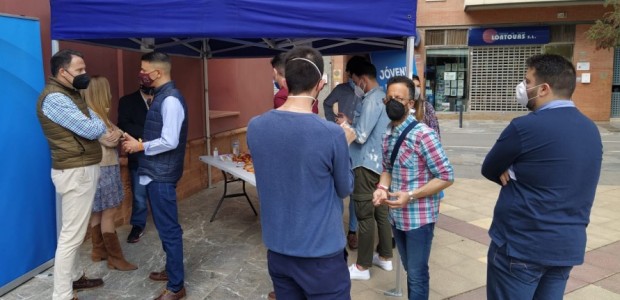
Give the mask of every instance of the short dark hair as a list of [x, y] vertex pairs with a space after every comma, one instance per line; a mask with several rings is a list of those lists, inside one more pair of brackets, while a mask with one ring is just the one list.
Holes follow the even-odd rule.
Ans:
[[409, 98], [408, 100], [412, 100], [415, 96], [415, 87], [412, 79], [409, 78], [405, 76], [394, 76], [389, 79], [387, 83], [387, 87], [388, 89], [390, 85], [400, 83], [405, 84], [408, 90]]
[[355, 75], [359, 77], [365, 75], [372, 79], [376, 79], [376, 74], [377, 72], [375, 66], [371, 63], [366, 61], [356, 66], [353, 66], [350, 72]]
[[286, 53], [283, 52], [278, 54], [271, 59], [271, 64], [273, 68], [277, 70], [280, 74], [285, 74], [285, 65]]
[[[322, 55], [315, 49], [308, 47], [297, 47], [287, 52], [285, 67], [285, 76], [288, 89], [290, 94], [297, 94], [311, 90], [321, 80], [324, 68]], [[307, 61], [295, 58], [303, 58], [312, 61], [314, 65]]]
[[547, 83], [556, 95], [570, 99], [576, 87], [576, 73], [573, 64], [565, 58], [559, 55], [551, 54], [540, 54], [532, 56], [526, 60], [526, 66], [534, 70], [535, 84], [540, 84]]
[[159, 64], [166, 73], [170, 73], [171, 69], [172, 66], [170, 57], [166, 54], [161, 52], [152, 51], [154, 52], [145, 53], [141, 58], [141, 61], [143, 61], [147, 62], [151, 64]]
[[354, 56], [347, 61], [345, 71], [347, 72], [351, 72], [352, 69], [359, 68], [358, 66], [363, 65], [361, 64], [366, 63], [368, 62], [366, 58], [362, 56], [356, 55], [358, 56]]
[[51, 57], [50, 62], [51, 68], [51, 72], [53, 77], [57, 76], [60, 69], [61, 68], [67, 69], [71, 62], [73, 56], [77, 56], [83, 59], [83, 55], [79, 52], [74, 50], [68, 49], [63, 49], [58, 52]]

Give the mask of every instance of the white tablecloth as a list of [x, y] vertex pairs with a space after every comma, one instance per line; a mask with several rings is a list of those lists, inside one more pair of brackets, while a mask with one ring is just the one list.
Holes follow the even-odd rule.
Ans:
[[214, 167], [218, 168], [223, 171], [243, 180], [251, 185], [256, 186], [256, 181], [254, 173], [250, 173], [243, 169], [243, 165], [238, 165], [237, 163], [228, 161], [224, 161], [220, 159], [213, 156], [200, 156], [199, 159], [203, 162]]

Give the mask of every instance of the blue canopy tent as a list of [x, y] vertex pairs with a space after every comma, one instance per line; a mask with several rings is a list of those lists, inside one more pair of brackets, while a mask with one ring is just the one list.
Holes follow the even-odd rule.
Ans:
[[348, 1], [320, 0], [307, 1], [271, 0], [153, 0], [147, 1], [107, 0], [51, 0], [51, 34], [53, 40], [71, 40], [128, 49], [153, 49], [171, 54], [201, 57], [267, 57], [292, 48], [296, 45], [309, 45], [328, 55], [367, 52], [390, 49], [404, 49], [407, 37], [415, 36], [416, 0], [370, 0]]
[[[407, 74], [412, 74], [416, 31], [416, 0], [365, 0], [349, 1], [327, 0], [108, 0], [51, 0], [51, 36], [53, 40], [67, 40], [144, 51], [154, 50], [177, 55], [203, 58], [206, 81], [207, 58], [218, 58], [270, 57], [280, 52], [289, 50], [296, 46], [310, 46], [318, 50], [324, 55], [333, 55], [401, 49], [407, 49]], [[205, 106], [209, 115], [208, 94], [205, 92]], [[209, 121], [205, 132], [210, 137]], [[399, 280], [396, 293], [400, 293]], [[207, 151], [211, 153], [209, 141]]]
[[[402, 49], [407, 49], [407, 72], [412, 75], [414, 42], [416, 33], [416, 0], [369, 0], [347, 1], [321, 0], [190, 0], [79, 0], [51, 0], [51, 35], [53, 40], [68, 40], [127, 49], [147, 51], [155, 50], [171, 54], [204, 58], [206, 71], [206, 58], [217, 58], [269, 57], [299, 45], [315, 47], [325, 55], [332, 55]], [[205, 106], [208, 110], [208, 95], [205, 93]], [[210, 135], [208, 121], [206, 131]]]

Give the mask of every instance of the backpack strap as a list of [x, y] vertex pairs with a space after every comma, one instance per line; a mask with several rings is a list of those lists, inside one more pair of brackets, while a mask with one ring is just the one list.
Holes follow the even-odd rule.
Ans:
[[401, 145], [408, 134], [418, 123], [415, 119], [414, 121], [407, 126], [400, 135], [395, 144], [392, 153], [391, 152], [390, 162], [393, 168], [395, 160]]

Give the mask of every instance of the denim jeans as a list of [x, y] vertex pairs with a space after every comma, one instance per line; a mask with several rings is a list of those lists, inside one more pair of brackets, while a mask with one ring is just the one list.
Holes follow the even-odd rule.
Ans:
[[512, 300], [529, 299], [543, 299], [547, 300], [562, 299], [572, 266], [546, 266], [520, 260], [506, 254], [506, 246], [499, 247], [492, 241], [489, 249], [487, 261], [487, 299], [492, 300], [508, 299]]
[[355, 212], [355, 205], [354, 200], [353, 200], [349, 198], [349, 231], [354, 232], [358, 231], [357, 230], [358, 224], [357, 218]]
[[434, 223], [430, 223], [419, 228], [408, 231], [401, 231], [392, 226], [394, 238], [407, 276], [407, 284], [408, 288], [407, 292], [409, 300], [429, 299], [429, 269], [428, 265], [434, 232]]
[[130, 225], [139, 226], [144, 229], [146, 225], [147, 213], [147, 193], [146, 186], [140, 184], [137, 169], [130, 169], [131, 181], [133, 198], [132, 205], [132, 212], [130, 221]]
[[169, 279], [167, 285], [168, 290], [175, 292], [179, 291], [184, 285], [183, 247], [182, 238], [182, 229], [178, 221], [178, 217], [176, 195], [176, 184], [152, 181], [147, 185], [148, 197], [152, 209], [153, 219], [166, 254], [166, 265], [165, 269]]

